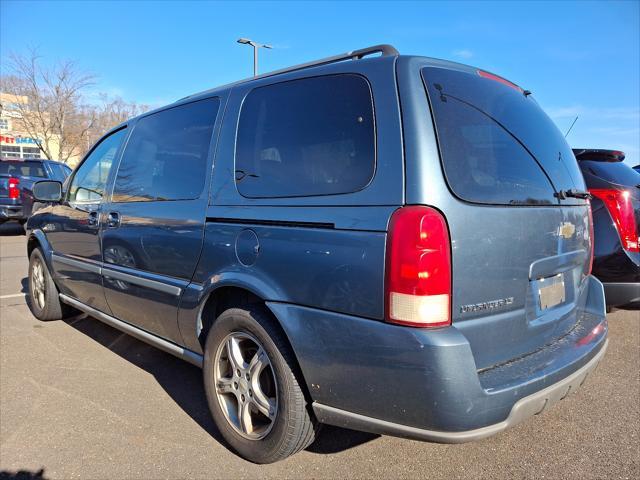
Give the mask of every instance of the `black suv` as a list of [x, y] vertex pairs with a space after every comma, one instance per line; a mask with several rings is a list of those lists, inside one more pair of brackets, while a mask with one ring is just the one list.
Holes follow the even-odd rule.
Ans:
[[595, 242], [593, 266], [593, 273], [604, 283], [607, 307], [640, 307], [640, 246], [638, 234], [640, 230], [640, 173], [624, 163], [625, 154], [620, 151], [596, 149], [573, 149], [589, 190], [593, 196], [592, 205], [595, 234]]

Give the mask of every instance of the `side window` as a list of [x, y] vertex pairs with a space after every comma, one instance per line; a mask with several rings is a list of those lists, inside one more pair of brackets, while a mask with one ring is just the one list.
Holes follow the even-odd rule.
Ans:
[[48, 163], [49, 167], [52, 174], [52, 179], [62, 182], [65, 180], [66, 176], [61, 165], [54, 163]]
[[236, 142], [235, 163], [235, 175], [237, 188], [242, 196], [256, 198], [309, 196], [349, 193], [362, 189], [369, 183], [375, 173], [375, 129], [372, 97], [368, 82], [360, 75], [345, 74], [325, 76], [291, 81], [253, 89], [245, 98], [240, 115]]
[[81, 202], [92, 203], [99, 202], [102, 198], [104, 194], [108, 178], [114, 159], [119, 147], [125, 136], [126, 129], [122, 129], [105, 138], [91, 153], [78, 169], [73, 177], [69, 188], [68, 201], [73, 202]]
[[195, 102], [161, 111], [142, 118], [138, 121], [125, 148], [116, 178], [112, 200], [116, 202], [129, 202], [196, 199], [201, 195], [205, 185], [207, 160], [212, 133], [219, 105], [219, 99], [215, 98]]

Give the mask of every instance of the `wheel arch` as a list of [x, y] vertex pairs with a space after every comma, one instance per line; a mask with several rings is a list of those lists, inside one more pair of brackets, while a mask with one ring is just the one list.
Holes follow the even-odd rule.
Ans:
[[34, 249], [39, 247], [41, 249], [47, 263], [47, 267], [51, 270], [51, 248], [46, 236], [42, 230], [38, 229], [36, 230], [32, 230], [27, 241], [27, 256], [29, 259]]
[[197, 338], [203, 350], [208, 333], [221, 313], [230, 308], [242, 307], [259, 309], [272, 320], [275, 327], [285, 341], [295, 363], [292, 367], [299, 377], [301, 386], [308, 402], [312, 401], [300, 364], [296, 351], [287, 332], [278, 316], [269, 306], [268, 296], [257, 287], [244, 284], [240, 285], [234, 282], [221, 285], [211, 290], [204, 299], [199, 310], [197, 325]]

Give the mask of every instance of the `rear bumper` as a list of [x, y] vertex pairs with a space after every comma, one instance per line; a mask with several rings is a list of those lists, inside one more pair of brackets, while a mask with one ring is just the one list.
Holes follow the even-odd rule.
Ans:
[[603, 283], [604, 287], [607, 306], [615, 307], [640, 302], [640, 282], [635, 282], [615, 283]]
[[491, 436], [516, 425], [534, 415], [540, 414], [575, 391], [585, 382], [587, 377], [597, 366], [604, 355], [608, 344], [608, 339], [598, 353], [584, 366], [562, 380], [544, 389], [518, 400], [513, 406], [507, 418], [501, 422], [472, 430], [451, 432], [422, 429], [377, 419], [345, 411], [317, 403], [313, 404], [314, 413], [320, 422], [351, 429], [418, 440], [446, 443], [462, 443], [477, 440]]
[[23, 209], [21, 205], [0, 205], [0, 221], [15, 220], [24, 220], [25, 218], [23, 213]]
[[536, 351], [502, 365], [478, 371], [469, 342], [455, 326], [434, 330], [411, 328], [293, 305], [268, 303], [269, 307], [280, 320], [296, 354], [318, 417], [321, 421], [344, 427], [419, 439], [448, 442], [461, 442], [489, 436], [538, 413], [579, 386], [602, 358], [606, 347], [607, 325], [604, 310], [604, 293], [600, 282], [590, 276], [586, 297], [574, 328], [562, 337]]

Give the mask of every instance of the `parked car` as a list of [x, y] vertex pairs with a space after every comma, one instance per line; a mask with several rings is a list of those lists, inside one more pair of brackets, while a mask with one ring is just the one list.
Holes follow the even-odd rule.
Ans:
[[457, 443], [479, 439], [496, 433], [542, 411], [579, 387], [601, 359], [608, 344], [603, 285], [590, 273], [592, 242], [588, 197], [575, 157], [557, 128], [528, 93], [504, 78], [472, 67], [423, 57], [402, 56], [391, 46], [377, 46], [294, 67], [200, 93], [133, 119], [108, 132], [85, 157], [64, 189], [56, 182], [40, 182], [35, 186], [38, 198], [52, 203], [28, 220], [29, 304], [34, 315], [43, 321], [65, 317], [72, 307], [203, 368], [205, 392], [216, 426], [231, 447], [246, 459], [260, 463], [275, 462], [310, 445], [321, 423], [415, 439]]
[[70, 175], [71, 169], [66, 165], [56, 161], [33, 159], [26, 160], [16, 159], [0, 159], [0, 224], [10, 221], [16, 221], [24, 224], [31, 214], [33, 206], [32, 186], [37, 180], [50, 179], [62, 182]]
[[619, 151], [596, 149], [573, 149], [588, 188], [593, 197], [592, 202], [595, 238], [593, 273], [604, 285], [607, 307], [640, 307], [640, 204], [640, 174], [624, 162], [625, 154]]

